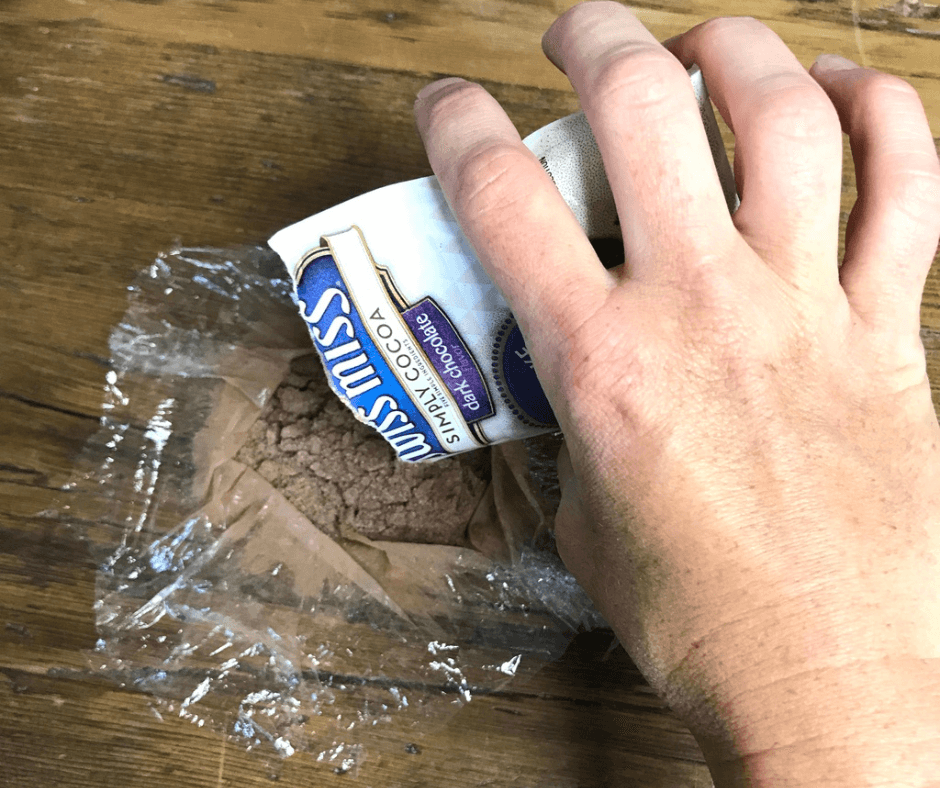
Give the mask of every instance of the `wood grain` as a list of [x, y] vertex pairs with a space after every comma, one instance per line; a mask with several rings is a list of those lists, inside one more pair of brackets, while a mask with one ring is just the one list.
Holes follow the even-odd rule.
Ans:
[[[340, 775], [308, 758], [275, 759], [240, 748], [217, 733], [162, 712], [149, 695], [114, 683], [93, 659], [95, 560], [80, 521], [95, 506], [64, 488], [82, 447], [98, 426], [109, 354], [108, 335], [126, 307], [126, 288], [158, 252], [178, 243], [224, 246], [261, 242], [277, 228], [363, 191], [429, 172], [409, 111], [416, 91], [434, 76], [451, 73], [483, 81], [525, 134], [578, 106], [564, 79], [541, 57], [538, 39], [568, 0], [437, 2], [433, 0], [8, 0], [0, 8], [0, 221], [5, 258], [0, 290], [0, 785], [123, 786], [323, 785], [490, 786], [707, 786], [711, 784], [691, 736], [652, 693], [621, 651], [609, 657], [604, 633], [578, 638], [563, 660], [524, 685], [475, 701], [449, 721], [420, 732], [391, 725], [378, 733], [358, 774]], [[808, 65], [820, 50], [835, 51], [908, 78], [921, 92], [936, 138], [940, 136], [940, 22], [902, 17], [875, 2], [788, 0], [663, 0], [638, 4], [637, 13], [661, 39], [721, 13], [752, 14], [767, 22]], [[940, 273], [935, 265], [924, 294], [923, 317], [935, 402], [940, 403]], [[850, 165], [846, 167], [846, 210], [855, 194]], [[418, 738], [419, 754], [405, 749]]]

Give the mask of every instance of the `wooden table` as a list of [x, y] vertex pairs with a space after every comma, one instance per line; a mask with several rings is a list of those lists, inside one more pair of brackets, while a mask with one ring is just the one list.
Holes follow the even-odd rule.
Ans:
[[[338, 785], [477, 786], [709, 785], [708, 775], [692, 737], [652, 694], [622, 651], [604, 659], [610, 638], [602, 633], [578, 638], [562, 661], [508, 693], [475, 701], [426, 737], [420, 753], [407, 752], [408, 732], [389, 726], [373, 743], [357, 775], [338, 775], [302, 755], [285, 760], [259, 755], [180, 718], [157, 719], [148, 695], [115, 684], [95, 670], [87, 655], [96, 642], [93, 609], [96, 568], [87, 545], [59, 514], [69, 503], [67, 483], [76, 457], [99, 423], [111, 328], [125, 310], [127, 286], [156, 253], [179, 243], [224, 246], [261, 242], [279, 227], [376, 186], [429, 173], [411, 118], [412, 97], [431, 78], [452, 73], [483, 82], [501, 101], [524, 134], [577, 107], [572, 92], [539, 53], [539, 36], [568, 2], [346, 0], [8, 0], [0, 8], [0, 217], [5, 259], [0, 292], [0, 784], [22, 786]], [[871, 2], [857, 2], [672, 0], [648, 3], [637, 12], [660, 39], [721, 13], [750, 13], [768, 22], [808, 65], [819, 51], [837, 51], [907, 78], [921, 91], [935, 132], [940, 133], [940, 22], [901, 16], [919, 10], [911, 1], [884, 12]], [[940, 273], [935, 266], [924, 297], [923, 318], [932, 379], [940, 382]], [[848, 170], [846, 200], [855, 188]]]

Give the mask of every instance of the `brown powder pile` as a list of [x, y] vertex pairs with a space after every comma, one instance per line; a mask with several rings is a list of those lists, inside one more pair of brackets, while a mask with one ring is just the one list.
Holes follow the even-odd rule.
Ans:
[[409, 464], [398, 461], [391, 447], [372, 429], [360, 423], [331, 390], [317, 356], [313, 354], [295, 360], [290, 372], [253, 428], [236, 458], [257, 471], [324, 532], [335, 537], [350, 527], [371, 539], [455, 545], [467, 545], [466, 526], [486, 487], [490, 473], [488, 451], [477, 451], [432, 463]]

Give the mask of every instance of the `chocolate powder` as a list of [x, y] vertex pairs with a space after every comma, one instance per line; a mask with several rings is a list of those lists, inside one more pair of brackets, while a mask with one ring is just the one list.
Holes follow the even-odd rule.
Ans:
[[236, 458], [257, 471], [324, 532], [336, 538], [350, 528], [371, 539], [455, 545], [467, 545], [467, 525], [486, 488], [490, 475], [489, 451], [476, 451], [429, 463], [408, 464], [398, 461], [392, 448], [371, 428], [359, 422], [331, 390], [318, 357], [313, 354], [296, 359], [288, 376], [252, 428]]

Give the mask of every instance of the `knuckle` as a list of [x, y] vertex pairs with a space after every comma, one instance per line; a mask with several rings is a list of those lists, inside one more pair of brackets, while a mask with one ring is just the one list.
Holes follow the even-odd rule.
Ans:
[[504, 140], [489, 140], [479, 144], [454, 164], [455, 169], [454, 176], [456, 187], [453, 199], [455, 212], [460, 216], [480, 217], [495, 214], [499, 220], [505, 219], [507, 211], [515, 204], [522, 202], [526, 194], [519, 193], [518, 182], [515, 176], [527, 155], [518, 146]]
[[836, 109], [823, 90], [817, 84], [792, 73], [777, 73], [765, 78], [758, 93], [758, 104], [754, 111], [752, 122], [755, 128], [771, 128], [774, 134], [799, 139], [833, 141], [841, 141], [841, 124]]
[[638, 354], [626, 352], [623, 347], [613, 344], [610, 339], [580, 336], [570, 338], [567, 345], [564, 364], [560, 370], [559, 384], [566, 401], [574, 406], [578, 403], [591, 407], [596, 404], [596, 398], [603, 397], [609, 402], [620, 401], [622, 408], [625, 400], [637, 394], [639, 384], [644, 381], [642, 357]]
[[913, 86], [902, 78], [882, 72], [870, 71], [862, 83], [859, 90], [859, 104], [863, 112], [882, 112], [896, 109], [899, 102], [903, 105], [920, 107], [920, 98]]
[[940, 162], [928, 136], [929, 128], [919, 129], [924, 117], [923, 107], [916, 89], [902, 78], [876, 71], [870, 71], [859, 86], [853, 104], [852, 130], [859, 130], [866, 135], [873, 119], [890, 119], [898, 135], [897, 139], [891, 139], [891, 132], [880, 143], [890, 163], [890, 176], [883, 179], [881, 185], [889, 201], [900, 210], [913, 218], [930, 221], [935, 225], [940, 221]]
[[923, 224], [925, 229], [929, 226], [940, 229], [940, 168], [934, 160], [933, 166], [915, 166], [904, 168], [899, 168], [887, 189], [887, 198], [893, 206], [919, 224]]
[[[654, 374], [650, 364], [657, 364], [650, 355], [642, 352], [639, 344], [629, 340], [613, 321], [592, 319], [586, 321], [579, 327], [569, 331], [562, 340], [558, 355], [561, 360], [557, 369], [558, 388], [576, 417], [579, 409], [607, 411], [613, 406], [623, 415], [632, 410], [631, 404], [642, 398], [645, 386], [649, 386]], [[631, 413], [629, 421], [634, 422], [641, 418], [638, 413]]]
[[850, 111], [850, 130], [863, 129], [870, 124], [872, 119], [879, 118], [890, 119], [894, 123], [908, 121], [923, 122], [924, 112], [920, 97], [915, 88], [902, 78], [876, 71], [870, 69], [861, 81], [851, 98]]
[[688, 79], [682, 66], [670, 53], [658, 46], [633, 43], [619, 47], [602, 58], [591, 80], [591, 85], [595, 103], [600, 107], [609, 102], [616, 105], [628, 104], [635, 111], [653, 110], [673, 104], [677, 99], [684, 98]]

